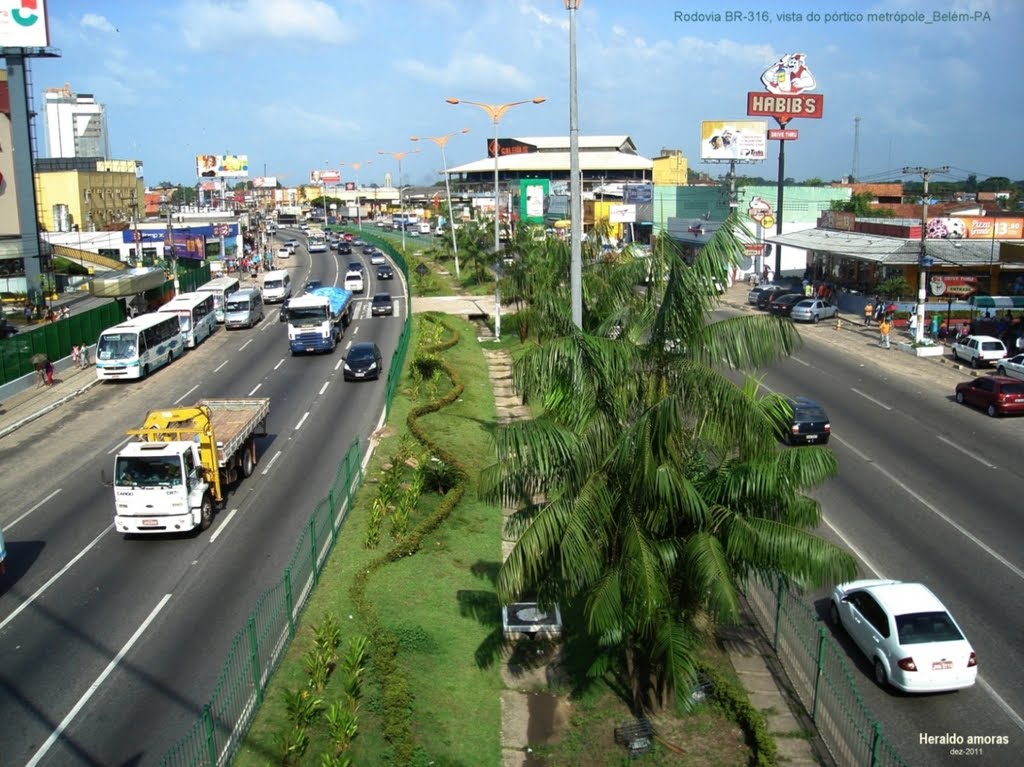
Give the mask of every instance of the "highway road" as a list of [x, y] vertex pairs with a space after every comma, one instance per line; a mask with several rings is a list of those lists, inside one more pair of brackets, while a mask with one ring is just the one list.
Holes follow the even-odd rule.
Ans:
[[[952, 400], [954, 385], [968, 376], [952, 367], [881, 350], [866, 337], [856, 341], [824, 324], [801, 329], [807, 344], [794, 357], [765, 370], [765, 385], [778, 392], [809, 395], [825, 404], [833, 427], [830, 446], [839, 460], [840, 474], [814, 493], [823, 505], [825, 525], [821, 533], [857, 554], [862, 576], [925, 582], [958, 620], [979, 655], [979, 682], [971, 689], [953, 693], [914, 696], [879, 689], [873, 682], [870, 666], [842, 632], [831, 631], [846, 651], [858, 685], [870, 710], [883, 722], [883, 731], [911, 765], [965, 764], [998, 766], [1024, 763], [1024, 513], [1024, 419], [994, 419]], [[980, 752], [963, 757], [950, 754], [950, 746], [927, 742], [927, 736], [986, 737], [1006, 740], [1005, 745], [984, 744]], [[827, 620], [828, 589], [807, 596], [823, 620]]]
[[[366, 256], [352, 254], [366, 264], [370, 280], [366, 294], [356, 297], [355, 319], [334, 355], [291, 357], [275, 305], [268, 306], [265, 321], [251, 330], [226, 331], [222, 328], [198, 348], [144, 381], [105, 383], [0, 441], [2, 515], [13, 563], [0, 600], [0, 765], [152, 765], [192, 727], [214, 688], [233, 639], [262, 592], [280, 579], [304, 524], [330, 484], [349, 444], [357, 437], [365, 448], [383, 410], [385, 381], [344, 383], [341, 370], [342, 350], [355, 340], [375, 340], [390, 361], [408, 308], [403, 297], [394, 318], [370, 318], [369, 305], [376, 279]], [[112, 490], [101, 482], [101, 471], [109, 471], [126, 429], [138, 426], [148, 409], [209, 397], [270, 396], [269, 436], [259, 441], [257, 473], [238, 485], [208, 531], [195, 535], [126, 539], [113, 531]], [[298, 288], [310, 277], [335, 285], [350, 257], [307, 253], [302, 247], [286, 266]], [[401, 276], [384, 288], [400, 295]]]

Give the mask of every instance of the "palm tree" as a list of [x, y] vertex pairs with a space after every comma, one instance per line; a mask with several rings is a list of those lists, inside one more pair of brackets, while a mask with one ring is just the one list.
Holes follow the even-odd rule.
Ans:
[[[754, 315], [708, 322], [717, 295], [707, 287], [721, 281], [739, 251], [740, 224], [732, 218], [689, 265], [661, 243], [652, 264], [599, 264], [585, 270], [584, 329], [578, 330], [565, 320], [566, 308], [543, 302], [533, 335], [544, 340], [529, 347], [513, 368], [517, 389], [542, 411], [536, 419], [506, 426], [497, 433], [498, 462], [484, 472], [481, 483], [485, 498], [521, 509], [508, 522], [518, 541], [499, 574], [498, 594], [505, 603], [533, 593], [542, 604], [572, 605], [598, 652], [590, 668], [595, 675], [614, 670], [628, 683], [636, 713], [662, 706], [670, 695], [683, 705], [696, 674], [697, 628], [705, 618], [734, 622], [739, 613], [739, 593], [747, 577], [784, 577], [805, 586], [853, 576], [853, 558], [809, 532], [821, 519], [818, 504], [803, 493], [837, 472], [834, 456], [824, 448], [779, 451], [773, 434], [788, 406], [778, 394], [762, 395], [756, 378], [737, 386], [721, 370], [721, 361], [737, 369], [753, 369], [792, 352], [799, 340], [790, 322]], [[648, 291], [635, 290], [635, 276], [652, 272]], [[612, 316], [619, 332], [608, 338]]]

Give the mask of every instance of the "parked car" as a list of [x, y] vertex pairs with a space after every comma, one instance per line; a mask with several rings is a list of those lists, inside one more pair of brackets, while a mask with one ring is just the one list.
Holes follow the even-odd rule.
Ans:
[[875, 682], [882, 687], [889, 685], [905, 692], [936, 692], [957, 690], [972, 686], [977, 679], [977, 655], [949, 612], [932, 592], [923, 584], [875, 579], [868, 579], [839, 585], [834, 588], [829, 607], [830, 620], [833, 625], [844, 630], [873, 666]]
[[382, 280], [392, 280], [394, 277], [394, 272], [392, 267], [388, 264], [384, 264], [377, 267], [377, 279]]
[[383, 253], [379, 250], [375, 249], [375, 250], [370, 256], [370, 261], [371, 265], [378, 266], [386, 263], [386, 259]]
[[1018, 354], [1016, 356], [1002, 359], [995, 363], [998, 375], [1016, 378], [1020, 380], [1024, 380], [1024, 354]]
[[831, 425], [827, 414], [823, 407], [815, 400], [802, 396], [787, 398], [790, 409], [789, 417], [777, 425], [779, 435], [783, 442], [789, 445], [802, 444], [828, 444], [831, 432]]
[[761, 291], [756, 300], [756, 307], [760, 309], [767, 310], [771, 301], [784, 295], [791, 294], [792, 290], [788, 288], [783, 288], [779, 287]]
[[813, 299], [805, 298], [793, 306], [790, 313], [791, 319], [795, 321], [808, 321], [813, 323], [817, 323], [821, 320], [837, 316], [838, 312], [838, 307], [819, 299]]
[[786, 293], [770, 301], [768, 307], [768, 311], [772, 314], [779, 316], [790, 316], [790, 313], [794, 306], [805, 299], [804, 294], [792, 293]]
[[957, 340], [952, 344], [952, 355], [954, 360], [963, 360], [969, 362], [972, 368], [977, 368], [982, 364], [992, 363], [1007, 357], [1007, 350], [1002, 341], [992, 336], [978, 335], [970, 335], [963, 339]]
[[393, 315], [393, 299], [390, 293], [376, 293], [373, 297], [371, 303], [371, 316], [388, 315]]
[[958, 383], [955, 389], [955, 398], [958, 403], [971, 405], [984, 409], [989, 416], [994, 417], [1007, 414], [1024, 413], [1024, 382], [1013, 378], [1002, 376], [978, 377], [969, 381]]
[[754, 286], [749, 292], [747, 298], [748, 304], [755, 305], [757, 304], [757, 300], [761, 293], [767, 290], [776, 289], [780, 287], [780, 286], [773, 284], [765, 284]]
[[355, 380], [376, 379], [380, 377], [382, 365], [382, 356], [380, 350], [374, 342], [361, 342], [353, 344], [345, 355], [343, 367], [343, 376], [346, 381]]

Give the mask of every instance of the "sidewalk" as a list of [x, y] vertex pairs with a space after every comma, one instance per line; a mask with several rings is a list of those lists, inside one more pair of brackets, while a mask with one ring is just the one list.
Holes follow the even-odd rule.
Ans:
[[78, 396], [99, 382], [92, 366], [82, 369], [74, 368], [68, 358], [55, 362], [54, 384], [50, 386], [39, 386], [36, 382], [34, 373], [0, 388], [0, 439]]

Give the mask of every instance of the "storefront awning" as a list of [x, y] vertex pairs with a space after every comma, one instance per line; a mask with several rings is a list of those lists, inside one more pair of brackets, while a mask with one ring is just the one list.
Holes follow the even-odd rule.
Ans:
[[995, 308], [1018, 309], [1024, 310], [1024, 296], [974, 296], [970, 298], [970, 303], [977, 308]]

